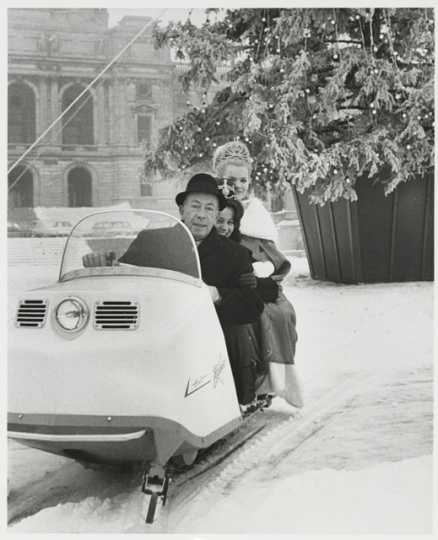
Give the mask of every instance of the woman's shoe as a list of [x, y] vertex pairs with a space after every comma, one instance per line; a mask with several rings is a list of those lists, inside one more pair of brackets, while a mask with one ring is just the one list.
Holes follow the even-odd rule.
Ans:
[[253, 400], [253, 401], [247, 404], [239, 404], [240, 410], [242, 415], [245, 416], [251, 413], [256, 411], [259, 407], [258, 408], [257, 400]]
[[273, 398], [275, 397], [275, 394], [267, 393], [265, 394], [261, 394], [257, 395], [257, 404], [262, 408], [267, 408], [271, 406]]

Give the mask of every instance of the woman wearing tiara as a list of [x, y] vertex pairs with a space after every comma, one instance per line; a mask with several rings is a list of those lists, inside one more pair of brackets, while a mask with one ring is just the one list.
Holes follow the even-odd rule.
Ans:
[[[270, 278], [280, 286], [277, 301], [265, 303], [265, 308], [261, 316], [259, 328], [255, 327], [263, 362], [268, 368], [268, 374], [261, 387], [257, 390], [258, 394], [272, 393], [283, 398], [289, 403], [297, 407], [303, 407], [302, 391], [295, 368], [294, 361], [297, 337], [296, 328], [296, 316], [293, 306], [281, 290], [281, 282], [290, 270], [291, 264], [276, 246], [278, 235], [274, 222], [260, 199], [254, 196], [251, 189], [251, 159], [247, 146], [240, 142], [232, 141], [217, 148], [213, 157], [213, 168], [225, 196], [232, 196], [242, 204], [244, 212], [240, 222], [241, 243], [251, 250], [254, 261], [263, 263], [264, 268], [259, 275]], [[242, 281], [243, 286], [256, 286], [256, 281], [253, 276], [243, 276]]]

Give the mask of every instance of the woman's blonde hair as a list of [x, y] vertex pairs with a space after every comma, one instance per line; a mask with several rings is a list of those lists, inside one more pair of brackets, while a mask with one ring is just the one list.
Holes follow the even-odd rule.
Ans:
[[222, 176], [225, 168], [227, 164], [240, 165], [245, 165], [248, 169], [249, 175], [251, 172], [251, 164], [252, 160], [248, 149], [246, 145], [239, 141], [231, 141], [219, 147], [215, 150], [212, 163], [213, 169], [216, 175]]

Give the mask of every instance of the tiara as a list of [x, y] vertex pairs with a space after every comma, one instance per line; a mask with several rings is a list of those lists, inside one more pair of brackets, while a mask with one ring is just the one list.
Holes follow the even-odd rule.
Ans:
[[234, 189], [234, 185], [231, 183], [229, 183], [229, 180], [225, 178], [217, 178], [216, 180], [218, 188], [226, 199], [234, 199], [235, 194]]
[[246, 145], [239, 141], [233, 141], [223, 144], [215, 150], [213, 157], [213, 169], [217, 171], [218, 166], [224, 162], [235, 159], [241, 160], [249, 165], [252, 160], [248, 149]]

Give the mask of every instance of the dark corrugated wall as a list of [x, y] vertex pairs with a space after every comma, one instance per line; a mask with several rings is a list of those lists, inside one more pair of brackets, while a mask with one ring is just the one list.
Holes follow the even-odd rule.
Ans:
[[358, 202], [350, 203], [344, 200], [327, 204], [322, 207], [309, 204], [306, 196], [295, 191], [295, 198], [311, 273], [313, 279], [344, 283], [373, 282], [430, 281], [434, 278], [434, 176], [432, 171], [425, 178], [399, 185], [391, 195], [384, 197], [382, 184], [372, 185], [369, 179], [363, 178], [356, 183]]

